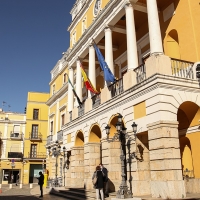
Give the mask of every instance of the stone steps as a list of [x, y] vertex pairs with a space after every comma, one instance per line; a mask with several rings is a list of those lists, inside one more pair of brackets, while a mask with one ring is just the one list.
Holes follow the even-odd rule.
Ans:
[[[95, 189], [90, 190], [86, 190], [83, 188], [67, 188], [63, 190], [57, 190], [53, 188], [52, 189], [50, 193], [52, 195], [63, 197], [70, 200], [95, 200], [96, 198], [96, 194]], [[104, 199], [106, 200], [110, 200], [116, 196], [116, 195], [115, 191], [114, 193], [110, 193], [110, 196]]]

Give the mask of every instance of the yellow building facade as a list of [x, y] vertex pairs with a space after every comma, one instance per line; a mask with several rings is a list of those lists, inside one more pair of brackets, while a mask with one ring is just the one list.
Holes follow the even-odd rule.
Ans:
[[[1, 145], [1, 149], [0, 176], [0, 181], [2, 184], [6, 184], [15, 183], [17, 178], [18, 173], [20, 177], [21, 181], [23, 177], [23, 162], [24, 140], [24, 136], [26, 124], [26, 115], [21, 113], [15, 113], [7, 111], [7, 112], [1, 109], [0, 112], [0, 127]], [[12, 180], [12, 176], [13, 174], [13, 178]]]
[[[50, 92], [50, 97], [47, 102], [49, 109], [49, 118], [47, 146], [53, 148], [57, 139], [61, 146], [66, 146], [68, 157], [59, 157], [66, 160], [58, 163], [60, 171], [57, 175], [62, 179], [63, 185], [71, 187], [81, 187], [92, 189], [91, 177], [96, 165], [103, 162], [109, 173], [111, 192], [116, 192], [121, 184], [121, 172], [120, 145], [117, 141], [113, 143], [108, 142], [105, 127], [109, 124], [111, 137], [117, 132], [115, 125], [119, 114], [123, 115], [123, 125], [132, 136], [131, 125], [134, 121], [138, 125], [137, 138], [128, 142], [124, 151], [125, 155], [126, 174], [127, 186], [135, 196], [148, 195], [165, 198], [182, 198], [186, 196], [187, 192], [200, 193], [196, 186], [200, 183], [200, 163], [198, 157], [200, 132], [199, 131], [200, 104], [199, 93], [200, 92], [198, 79], [196, 75], [196, 69], [200, 64], [200, 31], [199, 22], [200, 16], [198, 9], [200, 2], [188, 0], [96, 0], [83, 1], [77, 0], [71, 11], [72, 21], [68, 28], [70, 35], [70, 46], [51, 71]], [[94, 43], [99, 47], [111, 71], [118, 80], [114, 83], [105, 83], [103, 71], [95, 54]], [[82, 65], [95, 88], [99, 91], [99, 95], [92, 94], [86, 90], [81, 74], [80, 65]], [[55, 179], [55, 158], [48, 156], [47, 161], [47, 167], [50, 177]], [[83, 107], [79, 106], [70, 85], [67, 81], [67, 73], [80, 99], [83, 103]], [[130, 159], [130, 155], [137, 155]], [[120, 189], [117, 194], [120, 195]]]
[[25, 184], [32, 183], [36, 183], [38, 182], [37, 177], [39, 177], [39, 171], [46, 172], [45, 170], [46, 166], [46, 146], [45, 148], [46, 143], [48, 122], [48, 107], [45, 102], [49, 99], [49, 93], [32, 92], [28, 92], [27, 100], [26, 113], [26, 130], [24, 136], [24, 156], [23, 160], [24, 162], [24, 166], [23, 183]]

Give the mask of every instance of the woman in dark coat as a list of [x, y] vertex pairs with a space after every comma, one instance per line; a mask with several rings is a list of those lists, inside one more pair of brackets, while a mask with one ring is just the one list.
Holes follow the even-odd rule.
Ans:
[[[104, 196], [103, 192], [104, 182], [103, 174], [99, 165], [98, 167], [97, 165], [96, 170], [93, 175], [92, 177], [92, 181], [95, 177], [96, 175], [97, 177], [97, 182], [94, 186], [96, 190], [96, 200], [104, 200]], [[100, 197], [101, 194], [101, 199]]]

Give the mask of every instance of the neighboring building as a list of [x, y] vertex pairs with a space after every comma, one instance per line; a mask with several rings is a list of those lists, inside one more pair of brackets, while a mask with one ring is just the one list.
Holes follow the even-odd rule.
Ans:
[[48, 107], [45, 102], [49, 99], [49, 93], [32, 92], [28, 92], [26, 111], [26, 129], [24, 137], [24, 177], [23, 183], [25, 184], [30, 183], [36, 183], [38, 182], [37, 177], [39, 177], [39, 171], [44, 171], [46, 164], [46, 147], [45, 149], [47, 135], [48, 119]]
[[[21, 113], [15, 113], [8, 111], [7, 112], [0, 109], [0, 134], [1, 138], [0, 159], [1, 160], [0, 165], [0, 183], [5, 184], [11, 183], [15, 183], [17, 177], [18, 173], [20, 177], [20, 180], [22, 180], [23, 174], [23, 159], [24, 141], [24, 137], [26, 122], [26, 115]], [[13, 179], [11, 179], [12, 175], [13, 173]]]
[[[119, 112], [123, 117], [123, 124], [132, 135], [131, 125], [134, 121], [138, 125], [137, 140], [129, 142], [131, 147], [127, 151], [125, 162], [127, 171], [127, 184], [135, 196], [146, 195], [165, 198], [184, 198], [187, 192], [194, 193], [200, 192], [198, 185], [200, 181], [199, 145], [200, 137], [199, 125], [200, 113], [200, 94], [199, 83], [196, 77], [196, 68], [200, 60], [200, 28], [199, 24], [200, 14], [198, 1], [170, 0], [77, 0], [71, 11], [72, 21], [68, 29], [70, 33], [70, 47], [63, 55], [51, 72], [50, 91], [50, 97], [47, 103], [49, 107], [49, 118], [47, 147], [54, 147], [57, 139], [61, 145], [61, 149], [65, 145], [69, 156], [64, 159], [61, 155], [58, 159], [57, 175], [63, 181], [63, 185], [71, 187], [84, 187], [88, 189], [93, 189], [91, 178], [96, 166], [102, 161], [108, 170], [112, 191], [117, 191], [121, 182], [120, 142], [107, 142], [105, 127], [108, 123], [110, 127], [111, 137], [117, 132], [115, 126]], [[110, 69], [119, 81], [111, 85], [105, 83], [103, 73], [96, 57], [93, 45], [94, 41], [101, 50]], [[102, 93], [94, 96], [87, 92], [82, 81], [79, 57], [93, 85]], [[50, 178], [55, 178], [55, 157], [48, 156], [47, 163]], [[73, 94], [71, 86], [67, 82], [67, 73], [76, 90], [77, 94], [84, 105], [80, 108]], [[131, 159], [128, 159], [130, 155], [137, 155]]]

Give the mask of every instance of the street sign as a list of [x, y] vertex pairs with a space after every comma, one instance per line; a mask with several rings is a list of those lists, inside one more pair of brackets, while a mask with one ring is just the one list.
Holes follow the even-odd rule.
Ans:
[[15, 163], [13, 161], [11, 164], [11, 167], [15, 167]]
[[13, 159], [10, 161], [13, 163], [16, 161]]

